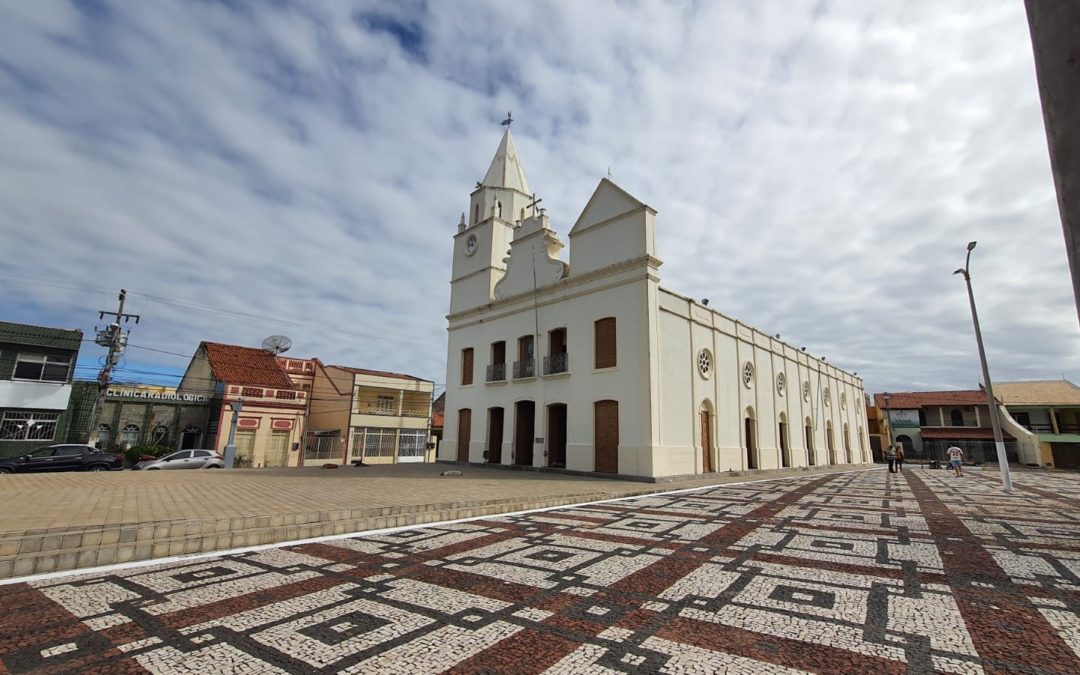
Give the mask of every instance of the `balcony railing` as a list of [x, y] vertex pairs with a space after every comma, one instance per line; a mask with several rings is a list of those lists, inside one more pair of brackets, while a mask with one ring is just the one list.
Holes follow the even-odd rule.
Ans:
[[[1055, 433], [1052, 425], [1047, 423], [1029, 423], [1022, 426], [1035, 433], [1050, 434]], [[1057, 433], [1064, 434], [1080, 434], [1080, 424], [1059, 424]]]
[[501, 382], [506, 380], [506, 362], [488, 365], [486, 371], [486, 382]]
[[513, 375], [514, 379], [519, 379], [535, 377], [535, 359], [524, 359], [513, 363]]
[[544, 357], [544, 375], [550, 375], [568, 372], [568, 353], [564, 352], [550, 355]]
[[396, 406], [388, 407], [384, 405], [359, 403], [354, 411], [358, 414], [379, 415], [401, 417], [428, 417], [430, 413], [429, 409], [425, 407], [404, 407], [399, 411]]

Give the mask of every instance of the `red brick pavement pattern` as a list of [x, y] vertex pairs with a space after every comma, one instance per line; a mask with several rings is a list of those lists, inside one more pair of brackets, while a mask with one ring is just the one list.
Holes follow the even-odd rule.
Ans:
[[1080, 672], [1080, 521], [1066, 505], [1080, 498], [1080, 477], [1019, 473], [1016, 493], [1004, 496], [989, 477], [956, 479], [947, 471], [921, 470], [898, 475], [877, 471], [732, 485], [523, 516], [497, 518], [166, 565], [7, 586], [0, 593], [0, 672], [384, 672], [417, 673], [746, 672]]
[[1028, 668], [1049, 672], [1080, 672], [1080, 662], [1062, 639], [1026, 596], [1022, 587], [1018, 587], [964, 523], [917, 475], [909, 471], [905, 476], [919, 502], [942, 557], [946, 578], [956, 598], [968, 629], [988, 671], [997, 672], [1012, 672]]

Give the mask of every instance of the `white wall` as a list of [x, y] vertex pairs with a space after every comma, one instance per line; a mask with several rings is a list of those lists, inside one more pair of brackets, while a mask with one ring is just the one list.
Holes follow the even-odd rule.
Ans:
[[21, 381], [0, 381], [0, 408], [20, 408], [58, 410], [62, 410], [67, 408], [72, 386], [65, 383], [35, 382]]
[[[620, 443], [619, 460], [620, 474], [652, 475], [648, 370], [642, 366], [648, 363], [648, 281], [639, 270], [628, 269], [619, 274], [593, 279], [584, 284], [566, 284], [549, 288], [539, 299], [534, 312], [532, 294], [480, 315], [452, 322], [449, 336], [445, 430], [438, 458], [452, 461], [457, 455], [458, 411], [464, 407], [473, 410], [469, 461], [481, 463], [486, 445], [489, 407], [504, 407], [504, 435], [502, 462], [511, 464], [514, 438], [514, 403], [530, 399], [536, 403], [535, 436], [545, 438], [545, 444], [535, 446], [533, 466], [546, 466], [547, 406], [554, 403], [567, 403], [567, 469], [593, 471], [593, 402], [608, 399], [619, 401]], [[609, 369], [594, 369], [594, 321], [611, 315], [617, 318], [617, 367]], [[548, 331], [563, 326], [567, 329], [568, 375], [542, 376], [543, 357], [548, 355]], [[517, 360], [517, 339], [535, 333], [538, 320], [539, 328], [536, 351], [538, 377], [519, 381], [512, 380], [513, 362]], [[486, 367], [490, 364], [491, 343], [506, 340], [507, 382], [486, 383]], [[460, 369], [462, 348], [474, 348], [473, 385], [461, 385]]]
[[[701, 434], [698, 414], [704, 404], [715, 410], [712, 431], [715, 446], [714, 471], [747, 469], [747, 457], [744, 418], [749, 407], [754, 413], [758, 469], [776, 469], [782, 466], [779, 425], [782, 412], [787, 417], [790, 466], [808, 466], [804, 427], [807, 416], [813, 421], [816, 465], [829, 463], [826, 441], [826, 421], [832, 421], [836, 464], [850, 463], [844, 451], [844, 423], [848, 423], [852, 463], [865, 463], [869, 458], [861, 380], [775, 339], [688, 299], [660, 289], [661, 375], [658, 388], [662, 413], [660, 417], [661, 442], [657, 452], [657, 476], [700, 472], [702, 468]], [[703, 348], [712, 352], [713, 371], [707, 379], [699, 373], [698, 358]], [[749, 386], [744, 385], [741, 372], [748, 361], [755, 374]], [[809, 382], [811, 390], [809, 401], [802, 396], [802, 382]], [[786, 380], [782, 393], [778, 390], [777, 376], [782, 372]], [[825, 406], [822, 400], [826, 387], [830, 393], [830, 406]], [[842, 395], [846, 400], [846, 407], [840, 404]]]

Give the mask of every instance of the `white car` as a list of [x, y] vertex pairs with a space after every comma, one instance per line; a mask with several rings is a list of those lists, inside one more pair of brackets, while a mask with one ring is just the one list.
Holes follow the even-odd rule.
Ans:
[[139, 462], [133, 468], [137, 470], [203, 469], [224, 468], [223, 456], [213, 450], [199, 449], [177, 451], [153, 460]]

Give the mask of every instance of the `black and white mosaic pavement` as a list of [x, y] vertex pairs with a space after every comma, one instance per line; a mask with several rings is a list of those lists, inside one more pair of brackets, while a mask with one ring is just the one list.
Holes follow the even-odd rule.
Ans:
[[955, 479], [950, 472], [913, 469], [897, 475], [878, 470], [753, 483], [305, 545], [0, 588], [0, 672], [308, 673], [544, 672], [549, 673], [690, 672], [1031, 672], [1080, 673], [1080, 475], [1020, 473], [1014, 494], [1004, 495], [990, 470]]

